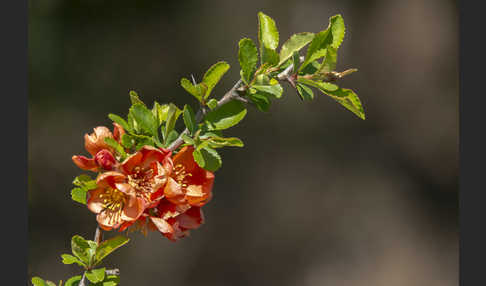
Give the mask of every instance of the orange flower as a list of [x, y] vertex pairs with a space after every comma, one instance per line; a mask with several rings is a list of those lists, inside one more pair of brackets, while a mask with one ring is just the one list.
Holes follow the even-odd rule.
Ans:
[[139, 220], [124, 223], [120, 228], [120, 232], [130, 227], [130, 231], [140, 231], [146, 236], [148, 231], [158, 231], [170, 240], [175, 241], [189, 235], [189, 231], [197, 228], [204, 223], [204, 218], [202, 210], [200, 207], [195, 207], [188, 204], [177, 205], [172, 203], [164, 198], [160, 202], [156, 207], [147, 210], [137, 219]]
[[97, 214], [97, 221], [101, 228], [108, 231], [120, 227], [125, 222], [129, 222], [137, 220], [144, 211], [144, 201], [134, 195], [127, 194], [122, 192], [116, 188], [113, 181], [107, 180], [107, 176], [99, 176], [97, 182], [98, 188], [93, 190], [88, 191], [88, 196], [87, 205], [88, 209]]
[[113, 122], [114, 126], [113, 134], [109, 129], [103, 126], [95, 127], [93, 133], [89, 134], [85, 134], [85, 148], [92, 156], [92, 158], [88, 158], [80, 155], [76, 155], [72, 157], [73, 162], [80, 168], [82, 169], [96, 172], [101, 170], [112, 170], [118, 163], [113, 155], [114, 149], [104, 142], [105, 138], [111, 138], [120, 141], [122, 136], [125, 132], [119, 124]]
[[173, 157], [173, 170], [167, 180], [167, 183], [164, 189], [164, 193], [167, 200], [174, 204], [188, 204], [192, 206], [200, 207], [207, 203], [212, 197], [212, 190], [214, 179], [214, 174], [198, 166], [194, 159], [192, 154], [194, 149], [192, 146], [185, 146]]
[[110, 171], [99, 174], [98, 181], [113, 185], [113, 187], [123, 193], [141, 198], [144, 202], [144, 209], [155, 206], [164, 194], [162, 189], [166, 183], [168, 174], [172, 171], [172, 163], [170, 159], [170, 151], [163, 150], [147, 145], [126, 159], [120, 166], [117, 171]]

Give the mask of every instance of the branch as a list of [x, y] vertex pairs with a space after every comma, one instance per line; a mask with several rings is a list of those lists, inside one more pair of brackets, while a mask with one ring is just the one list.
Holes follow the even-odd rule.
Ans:
[[[234, 99], [246, 102], [248, 101], [244, 98], [243, 98], [237, 93], [237, 89], [242, 82], [241, 78], [235, 84], [217, 103], [217, 106], [212, 110], [216, 110], [223, 105]], [[171, 152], [175, 150], [185, 141], [182, 139], [183, 134], [188, 135], [189, 131], [186, 127], [184, 130], [175, 141], [170, 144], [168, 148]], [[200, 110], [196, 113], [196, 124], [200, 123], [207, 111], [206, 107], [202, 106]]]

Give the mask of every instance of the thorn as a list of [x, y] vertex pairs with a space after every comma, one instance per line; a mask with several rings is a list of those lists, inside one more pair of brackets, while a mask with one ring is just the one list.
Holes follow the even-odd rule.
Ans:
[[192, 81], [194, 86], [198, 85], [197, 84], [193, 75], [192, 73], [191, 75]]

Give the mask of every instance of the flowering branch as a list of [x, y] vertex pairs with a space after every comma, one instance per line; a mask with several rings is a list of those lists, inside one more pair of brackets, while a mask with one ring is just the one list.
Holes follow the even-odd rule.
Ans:
[[[230, 67], [226, 62], [220, 61], [209, 68], [199, 84], [191, 74], [192, 80], [181, 78], [181, 86], [198, 101], [199, 108], [195, 115], [189, 104], [180, 109], [174, 103], [160, 104], [156, 101], [150, 110], [135, 91], [130, 92], [131, 106], [126, 118], [113, 114], [107, 115], [113, 122], [113, 130], [103, 126], [95, 127], [92, 134], [84, 134], [85, 148], [90, 156], [76, 155], [71, 158], [80, 169], [96, 173], [96, 178], [83, 174], [74, 179], [71, 194], [73, 200], [84, 205], [96, 216], [97, 226], [93, 240], [87, 240], [78, 235], [73, 236], [71, 242], [72, 254], [61, 254], [63, 264], [76, 264], [84, 268], [83, 274], [72, 277], [66, 281], [65, 285], [118, 285], [120, 273], [118, 269], [107, 270], [100, 265], [105, 257], [128, 242], [129, 238], [121, 234], [103, 241], [103, 231], [139, 231], [146, 235], [150, 231], [156, 231], [173, 242], [189, 235], [190, 231], [198, 228], [204, 223], [203, 208], [211, 199], [215, 173], [222, 165], [222, 159], [216, 149], [226, 147], [243, 147], [243, 142], [237, 137], [224, 137], [223, 132], [243, 120], [247, 112], [246, 106], [251, 105], [264, 112], [268, 111], [272, 101], [283, 96], [282, 82], [288, 82], [296, 91], [302, 100], [313, 100], [314, 94], [313, 89], [331, 98], [360, 118], [365, 119], [364, 111], [359, 98], [352, 90], [337, 86], [334, 82], [358, 70], [350, 69], [340, 72], [335, 71], [337, 60], [337, 51], [344, 37], [344, 22], [340, 15], [330, 17], [328, 28], [318, 33], [301, 33], [291, 36], [278, 51], [279, 34], [274, 20], [260, 11], [258, 33], [259, 49], [250, 38], [241, 39], [239, 43], [238, 59], [240, 66], [240, 79], [218, 101], [210, 93]], [[181, 115], [186, 126], [180, 134], [174, 127]], [[55, 285], [35, 276], [32, 280], [34, 285]], [[305, 57], [298, 54], [307, 45]]]

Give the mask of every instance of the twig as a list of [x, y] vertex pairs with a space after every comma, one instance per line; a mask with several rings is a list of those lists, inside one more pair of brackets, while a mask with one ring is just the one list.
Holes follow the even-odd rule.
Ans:
[[83, 274], [83, 275], [78, 285], [79, 286], [85, 286], [89, 285], [89, 282], [86, 281], [86, 270]]

